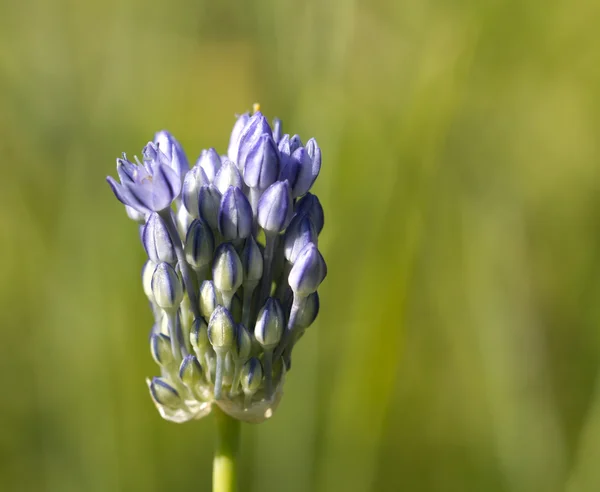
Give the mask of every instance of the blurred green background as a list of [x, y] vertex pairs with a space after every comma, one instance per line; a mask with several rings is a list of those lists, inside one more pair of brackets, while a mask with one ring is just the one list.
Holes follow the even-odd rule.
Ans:
[[589, 492], [600, 490], [600, 41], [597, 32], [600, 4], [592, 0], [509, 1], [441, 0], [236, 1], [0, 0], [0, 323], [3, 331], [0, 346], [0, 491], [209, 491], [213, 432], [212, 418], [180, 426], [160, 420], [143, 380], [156, 372], [146, 340], [152, 319], [138, 278], [144, 258], [137, 231], [104, 183], [120, 153], [137, 154], [157, 129], [168, 128], [182, 141], [191, 159], [209, 145], [224, 151], [235, 116], [259, 100], [266, 115], [282, 117], [286, 130], [319, 139], [325, 162], [316, 188], [327, 214], [320, 245], [329, 265], [319, 320], [299, 345], [282, 404], [271, 422], [243, 428], [242, 491], [458, 491]]

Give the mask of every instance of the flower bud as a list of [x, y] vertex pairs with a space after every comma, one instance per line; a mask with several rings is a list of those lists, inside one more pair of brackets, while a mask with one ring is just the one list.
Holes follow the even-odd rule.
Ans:
[[228, 293], [231, 297], [242, 284], [243, 278], [243, 271], [241, 261], [235, 249], [231, 243], [223, 243], [216, 249], [213, 267], [213, 280], [216, 287], [222, 293]]
[[198, 271], [210, 264], [212, 260], [214, 248], [214, 239], [212, 231], [206, 222], [201, 219], [195, 219], [189, 227], [185, 241], [185, 245], [184, 249], [186, 260], [195, 271]]
[[152, 398], [159, 404], [169, 408], [178, 408], [182, 403], [180, 396], [176, 389], [168, 383], [164, 378], [154, 377], [149, 386]]
[[167, 263], [163, 262], [158, 264], [154, 272], [151, 283], [152, 287], [152, 291], [157, 305], [166, 311], [176, 311], [183, 299], [183, 285], [179, 276], [173, 267]]
[[186, 173], [183, 184], [182, 191], [182, 199], [186, 209], [195, 218], [199, 217], [198, 197], [201, 187], [208, 186], [210, 182], [203, 168], [198, 165], [196, 165]]
[[290, 152], [292, 153], [298, 149], [299, 148], [303, 146], [302, 142], [299, 136], [300, 135], [294, 134], [293, 136], [289, 137], [289, 142]]
[[260, 249], [253, 236], [251, 236], [246, 239], [241, 255], [241, 260], [243, 272], [243, 283], [245, 287], [251, 285], [256, 286], [262, 278], [263, 272], [263, 257]]
[[233, 345], [236, 334], [236, 326], [231, 314], [225, 307], [219, 305], [211, 315], [208, 326], [208, 338], [216, 353], [225, 354]]
[[167, 158], [171, 168], [179, 175], [182, 180], [189, 168], [189, 164], [182, 146], [171, 133], [165, 130], [155, 133], [154, 143], [156, 146]]
[[304, 147], [300, 147], [291, 153], [290, 159], [284, 159], [279, 178], [281, 180], [288, 180], [290, 184], [292, 195], [295, 198], [304, 195], [310, 188], [316, 178], [313, 174], [313, 166], [312, 161], [307, 151]]
[[299, 254], [291, 270], [288, 278], [288, 282], [295, 295], [301, 297], [306, 297], [316, 291], [319, 286], [326, 276], [327, 270], [325, 261], [314, 243], [308, 243]]
[[232, 131], [228, 148], [227, 155], [230, 160], [236, 162], [238, 157], [239, 145], [240, 138], [242, 133], [250, 118], [249, 113], [244, 113], [238, 117]]
[[282, 136], [282, 123], [280, 119], [278, 118], [274, 118], [272, 128], [273, 126], [273, 138], [276, 144], [277, 143], [278, 143]]
[[152, 278], [157, 265], [153, 261], [148, 260], [144, 265], [142, 271], [142, 280], [143, 288], [144, 292], [148, 298], [151, 302], [155, 302], [154, 298], [154, 294], [152, 290]]
[[309, 243], [317, 244], [318, 236], [315, 228], [309, 215], [307, 214], [300, 216], [295, 216], [286, 230], [284, 237], [284, 254], [286, 259], [293, 264], [296, 260], [301, 250]]
[[171, 342], [169, 337], [161, 333], [156, 333], [152, 335], [150, 342], [151, 342], [151, 352], [152, 356], [156, 363], [163, 367], [171, 364], [174, 360], [171, 349]]
[[279, 342], [285, 328], [285, 316], [280, 303], [276, 298], [268, 298], [265, 304], [261, 309], [258, 314], [254, 332], [255, 337], [259, 344], [268, 350], [273, 349]]
[[204, 171], [209, 181], [213, 182], [215, 178], [217, 173], [221, 166], [221, 158], [217, 152], [214, 148], [210, 148], [206, 150], [202, 150], [196, 164], [200, 166]]
[[179, 369], [179, 377], [184, 384], [191, 389], [196, 387], [203, 382], [203, 377], [202, 379], [203, 371], [201, 365], [195, 355], [187, 355], [182, 362]]
[[258, 223], [267, 233], [278, 233], [284, 230], [289, 223], [292, 217], [292, 197], [289, 183], [286, 181], [278, 181], [271, 185], [262, 195], [258, 203]]
[[193, 323], [192, 328], [190, 332], [190, 342], [195, 352], [199, 358], [203, 357], [210, 348], [211, 347], [210, 343], [208, 339], [207, 326], [206, 322], [201, 318], [197, 318]]
[[252, 347], [252, 340], [250, 334], [243, 324], [239, 323], [237, 326], [236, 335], [231, 350], [232, 357], [234, 362], [241, 360], [245, 362], [250, 356]]
[[137, 210], [129, 205], [125, 205], [126, 212], [129, 218], [134, 221], [139, 223], [140, 224], [145, 224], [146, 218], [146, 214]]
[[295, 321], [295, 328], [301, 331], [309, 327], [315, 320], [319, 312], [320, 304], [318, 292], [314, 292], [306, 298], [306, 301], [303, 305], [298, 311]]
[[188, 229], [194, 218], [188, 211], [185, 206], [180, 206], [177, 211], [175, 220], [177, 228], [178, 233], [180, 238], [185, 239]]
[[221, 194], [224, 194], [231, 185], [238, 188], [242, 188], [243, 184], [242, 178], [238, 169], [234, 163], [228, 159], [223, 159], [221, 167], [217, 173], [213, 183], [217, 188]]
[[306, 148], [308, 154], [311, 159], [312, 163], [311, 172], [313, 176], [313, 182], [317, 178], [321, 168], [321, 151], [315, 139], [311, 138], [307, 143]]
[[248, 200], [240, 188], [230, 186], [223, 195], [220, 205], [218, 217], [218, 222], [219, 230], [224, 239], [229, 240], [245, 238], [251, 235], [253, 222], [253, 218], [252, 209]]
[[245, 163], [248, 155], [255, 141], [259, 139], [261, 135], [266, 134], [272, 137], [272, 132], [268, 122], [261, 112], [257, 111], [251, 116], [240, 137], [238, 154], [235, 159], [238, 164]]
[[198, 206], [199, 216], [209, 224], [212, 229], [216, 230], [218, 227], [218, 215], [221, 199], [221, 194], [217, 188], [213, 185], [209, 185], [207, 186], [202, 186], [199, 191], [198, 196]]
[[318, 235], [320, 234], [324, 225], [324, 213], [320, 202], [317, 196], [309, 192], [298, 201], [295, 206], [295, 214], [298, 216], [305, 214], [309, 215], [315, 227]]
[[201, 314], [208, 320], [218, 305], [222, 303], [222, 298], [213, 281], [203, 281], [200, 287], [200, 296], [199, 294], [200, 310]]
[[256, 393], [260, 387], [262, 382], [263, 374], [261, 363], [256, 357], [251, 357], [246, 363], [242, 369], [241, 380], [242, 387], [245, 395], [250, 397]]
[[176, 255], [174, 246], [166, 226], [163, 220], [156, 212], [150, 214], [143, 229], [142, 236], [143, 245], [150, 260], [155, 263], [166, 262], [172, 264], [176, 263]]
[[217, 356], [216, 365], [214, 391], [214, 395], [217, 400], [221, 399], [222, 388], [224, 372], [228, 373], [226, 365], [226, 357], [234, 342], [236, 335], [236, 325], [229, 311], [224, 306], [217, 306], [209, 321], [208, 328], [208, 338]]
[[230, 310], [233, 318], [236, 323], [240, 323], [241, 322], [242, 312], [242, 301], [239, 295], [235, 294], [232, 299], [231, 302], [231, 310]]
[[279, 153], [276, 145], [271, 135], [264, 133], [258, 139], [249, 144], [246, 160], [237, 164], [242, 171], [244, 180], [247, 186], [251, 188], [256, 188], [261, 191], [267, 188], [276, 181], [279, 174]]

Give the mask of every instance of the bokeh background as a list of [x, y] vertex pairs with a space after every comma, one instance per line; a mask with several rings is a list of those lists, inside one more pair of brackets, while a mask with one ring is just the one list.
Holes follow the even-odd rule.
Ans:
[[152, 319], [138, 279], [144, 256], [136, 231], [104, 181], [120, 152], [137, 153], [157, 129], [168, 128], [182, 141], [191, 159], [211, 145], [224, 151], [235, 116], [259, 100], [266, 115], [282, 117], [286, 130], [319, 139], [325, 161], [316, 188], [327, 214], [320, 245], [329, 264], [319, 320], [299, 345], [282, 404], [271, 422], [243, 428], [241, 491], [591, 492], [600, 490], [600, 38], [597, 34], [600, 4], [592, 0], [471, 1], [467, 0], [274, 1], [0, 0], [0, 490], [5, 491], [209, 491], [214, 432], [212, 418], [181, 426], [161, 421], [151, 402], [143, 379], [156, 371], [146, 339]]

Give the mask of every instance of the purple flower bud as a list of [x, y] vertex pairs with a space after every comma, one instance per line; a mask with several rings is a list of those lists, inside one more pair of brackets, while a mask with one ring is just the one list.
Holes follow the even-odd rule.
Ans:
[[292, 196], [295, 198], [304, 195], [310, 188], [316, 178], [312, 172], [312, 161], [305, 147], [300, 147], [293, 152], [290, 157], [285, 159], [280, 174], [280, 180], [288, 180], [292, 191]]
[[246, 156], [246, 160], [238, 163], [239, 168], [243, 171], [244, 180], [248, 187], [252, 188], [256, 188], [262, 191], [276, 181], [279, 174], [279, 153], [273, 138], [267, 133], [263, 134], [250, 145]]
[[197, 165], [188, 171], [184, 178], [182, 193], [183, 204], [191, 216], [197, 219], [199, 215], [198, 202], [198, 197], [199, 191], [202, 186], [208, 186], [210, 182], [203, 168]]
[[183, 299], [183, 284], [179, 276], [173, 267], [167, 263], [164, 262], [157, 265], [152, 278], [152, 289], [156, 304], [163, 309], [169, 311], [176, 311]]
[[255, 239], [251, 236], [246, 239], [244, 247], [241, 254], [241, 260], [243, 269], [244, 287], [246, 290], [246, 285], [257, 285], [263, 274], [263, 255]]
[[230, 160], [236, 162], [238, 155], [240, 138], [245, 127], [250, 119], [249, 113], [244, 113], [238, 117], [234, 126], [231, 134], [228, 148], [227, 155]]
[[215, 230], [218, 228], [218, 216], [221, 199], [221, 194], [215, 186], [211, 184], [211, 185], [201, 187], [198, 194], [198, 206], [199, 216], [203, 219]]
[[277, 143], [278, 143], [281, 138], [282, 134], [282, 121], [278, 118], [274, 118], [273, 123], [273, 138], [276, 144]]
[[166, 156], [172, 169], [177, 172], [181, 179], [182, 180], [189, 167], [188, 161], [182, 146], [175, 138], [172, 134], [165, 130], [163, 130], [156, 133], [154, 139], [154, 143]]
[[186, 260], [195, 271], [197, 271], [210, 264], [213, 258], [214, 244], [214, 237], [212, 231], [206, 222], [201, 219], [195, 219], [191, 224], [187, 232], [184, 249]]
[[155, 263], [166, 262], [174, 265], [177, 259], [174, 246], [169, 234], [167, 227], [162, 219], [156, 212], [150, 214], [144, 227], [142, 233], [142, 240], [144, 248], [150, 260]]
[[300, 135], [295, 134], [289, 138], [289, 145], [291, 153], [295, 152], [297, 149], [303, 146], [302, 142], [299, 136]]
[[309, 192], [298, 201], [295, 206], [295, 215], [300, 216], [305, 214], [309, 215], [315, 227], [318, 234], [320, 234], [324, 225], [324, 213], [320, 202], [317, 196]]
[[284, 254], [286, 259], [293, 264], [296, 260], [301, 250], [309, 243], [313, 243], [317, 246], [318, 236], [315, 227], [308, 213], [301, 216], [296, 215], [286, 230], [284, 237]]
[[286, 181], [278, 181], [271, 185], [262, 195], [258, 203], [258, 224], [267, 232], [274, 233], [278, 233], [282, 231], [287, 227], [292, 217], [292, 197], [289, 183]]
[[202, 151], [196, 163], [198, 165], [203, 169], [209, 181], [213, 182], [221, 166], [221, 158], [217, 152], [214, 148], [210, 148], [207, 150], [202, 150]]
[[241, 261], [235, 249], [231, 243], [223, 243], [217, 249], [215, 253], [213, 267], [213, 280], [216, 287], [219, 291], [233, 294], [242, 285], [243, 277], [243, 271]]
[[213, 183], [223, 195], [231, 185], [242, 189], [243, 181], [238, 169], [234, 163], [227, 159], [223, 159], [221, 167], [217, 173]]
[[249, 201], [239, 187], [230, 186], [226, 191], [221, 200], [218, 218], [218, 225], [221, 235], [227, 240], [239, 239], [249, 237], [252, 231], [253, 216], [251, 207]]
[[238, 154], [236, 157], [236, 163], [239, 165], [245, 162], [248, 154], [260, 136], [265, 133], [272, 137], [272, 132], [268, 122], [261, 112], [259, 111], [253, 114], [244, 128], [240, 137]]
[[170, 167], [164, 154], [155, 151], [149, 153], [156, 157], [148, 160], [143, 164], [133, 164], [125, 158], [117, 160], [117, 170], [121, 183], [117, 183], [111, 176], [107, 177], [107, 181], [118, 200], [140, 212], [146, 214], [154, 211], [158, 212], [168, 208], [181, 191], [181, 181], [178, 174]]
[[325, 262], [316, 245], [309, 243], [302, 250], [298, 256], [291, 270], [288, 278], [288, 282], [295, 295], [301, 297], [306, 297], [316, 291], [326, 276], [327, 270]]
[[312, 168], [313, 182], [317, 178], [321, 168], [321, 151], [315, 139], [311, 138], [307, 143], [306, 148], [309, 155], [312, 161]]
[[255, 326], [254, 333], [256, 339], [262, 347], [269, 349], [273, 349], [280, 342], [285, 326], [285, 316], [280, 303], [276, 298], [268, 298], [264, 306], [260, 309]]
[[278, 148], [281, 153], [286, 155], [289, 156], [291, 155], [292, 151], [290, 147], [290, 136], [289, 134], [286, 134], [282, 135], [278, 142]]

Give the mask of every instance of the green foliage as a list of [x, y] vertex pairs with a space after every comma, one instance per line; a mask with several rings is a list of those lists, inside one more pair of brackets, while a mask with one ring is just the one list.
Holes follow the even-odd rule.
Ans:
[[167, 128], [179, 138], [192, 159], [210, 144], [225, 150], [234, 115], [259, 100], [265, 113], [282, 118], [286, 129], [319, 139], [324, 166], [316, 187], [327, 217], [320, 244], [330, 272], [320, 291], [321, 313], [298, 347], [281, 406], [271, 422], [242, 428], [241, 491], [394, 491], [600, 491], [600, 394], [598, 384], [600, 353], [600, 190], [598, 185], [600, 118], [600, 39], [596, 34], [600, 5], [592, 0], [479, 2], [430, 0], [322, 1], [191, 2], [26, 0], [0, 3], [0, 145], [3, 173], [0, 182], [0, 303], [2, 391], [0, 402], [0, 489], [8, 491], [120, 491], [209, 490], [214, 432], [212, 418], [181, 426], [162, 421], [151, 402], [144, 379], [155, 371], [147, 340], [151, 319], [139, 277], [145, 259], [136, 231], [104, 181], [121, 151], [136, 154], [157, 129]]

